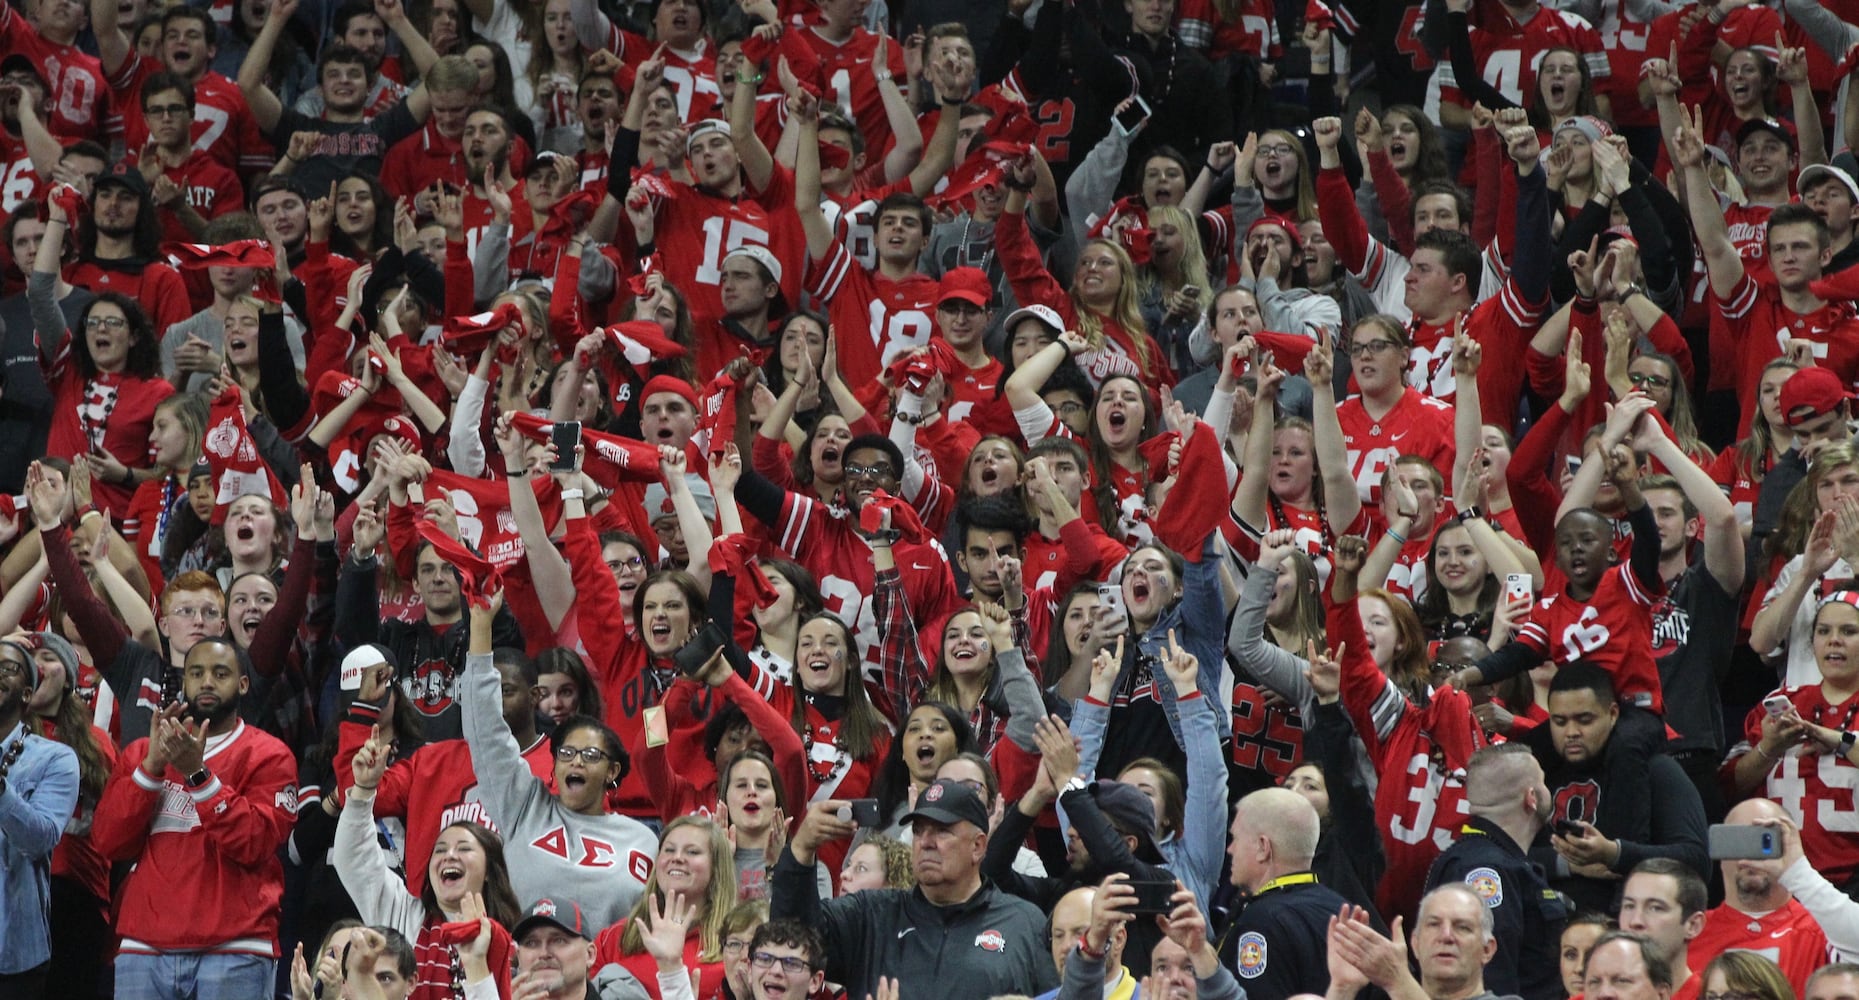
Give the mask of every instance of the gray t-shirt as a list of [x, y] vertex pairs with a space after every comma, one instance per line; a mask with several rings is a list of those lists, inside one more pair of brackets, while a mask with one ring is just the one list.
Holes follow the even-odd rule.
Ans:
[[[170, 326], [163, 336], [160, 347], [163, 376], [171, 378], [175, 370], [175, 352], [191, 335], [208, 343], [215, 352], [224, 357], [224, 321], [208, 308]], [[302, 326], [293, 318], [286, 315], [286, 336], [296, 368], [302, 372], [305, 367], [305, 357], [302, 339]], [[208, 375], [196, 372], [190, 375], [180, 389], [189, 392], [202, 390], [210, 379]]]

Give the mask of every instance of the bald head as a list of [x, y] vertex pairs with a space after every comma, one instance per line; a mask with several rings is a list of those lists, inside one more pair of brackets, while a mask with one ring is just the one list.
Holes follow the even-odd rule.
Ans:
[[1313, 806], [1302, 796], [1283, 788], [1265, 788], [1247, 795], [1237, 805], [1234, 828], [1269, 840], [1281, 872], [1294, 872], [1308, 869], [1314, 856], [1320, 834], [1320, 820]]
[[[1719, 862], [1726, 893], [1726, 901], [1730, 906], [1747, 913], [1769, 912], [1784, 907], [1793, 896], [1781, 883], [1780, 876], [1785, 865], [1779, 856], [1782, 842], [1781, 830], [1773, 830], [1772, 834], [1778, 856], [1770, 859], [1727, 859]], [[1752, 798], [1739, 803], [1727, 812], [1725, 823], [1733, 825], [1755, 825], [1758, 821], [1784, 818], [1787, 814], [1775, 801], [1765, 798]]]
[[1725, 819], [1725, 824], [1738, 825], [1754, 825], [1758, 820], [1787, 818], [1787, 812], [1773, 800], [1765, 798], [1751, 798], [1740, 802], [1729, 810]]

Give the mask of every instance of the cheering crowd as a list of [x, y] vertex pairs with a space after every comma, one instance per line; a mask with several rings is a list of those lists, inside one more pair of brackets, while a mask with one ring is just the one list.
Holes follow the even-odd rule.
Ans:
[[0, 998], [164, 1000], [926, 1000], [930, 997], [1205, 1000], [1859, 1000], [1859, 159], [1859, 0], [171, 0], [26, 0], [0, 9]]

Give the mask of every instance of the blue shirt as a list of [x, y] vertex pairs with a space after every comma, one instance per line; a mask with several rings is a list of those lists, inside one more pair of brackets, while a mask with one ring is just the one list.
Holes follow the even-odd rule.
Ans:
[[79, 767], [76, 753], [66, 745], [26, 732], [17, 724], [0, 742], [0, 757], [23, 737], [24, 750], [6, 774], [4, 791], [0, 793], [0, 976], [26, 972], [50, 960], [49, 899], [49, 859], [76, 807], [79, 787]]

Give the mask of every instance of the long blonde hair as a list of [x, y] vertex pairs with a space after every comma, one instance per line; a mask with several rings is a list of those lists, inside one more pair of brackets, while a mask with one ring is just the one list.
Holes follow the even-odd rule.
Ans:
[[1101, 313], [1088, 305], [1073, 291], [1071, 295], [1077, 317], [1077, 331], [1093, 349], [1102, 348], [1106, 340], [1104, 329], [1106, 318], [1123, 327], [1129, 334], [1137, 352], [1137, 361], [1146, 378], [1154, 374], [1155, 356], [1148, 341], [1147, 328], [1140, 311], [1140, 279], [1129, 255], [1116, 240], [1100, 237], [1086, 241], [1085, 248], [1096, 246], [1105, 248], [1115, 259], [1120, 280], [1119, 289], [1108, 313]]
[[[733, 849], [723, 828], [708, 818], [686, 814], [667, 824], [659, 840], [661, 846], [672, 833], [683, 828], [696, 827], [703, 831], [711, 856], [711, 877], [704, 896], [700, 927], [700, 961], [716, 962], [721, 960], [725, 924], [738, 901], [738, 888]], [[661, 898], [656, 867], [647, 880], [644, 893], [631, 912], [621, 935], [620, 950], [624, 956], [644, 953], [642, 927], [650, 925], [650, 911], [652, 900]]]
[[[1164, 223], [1176, 227], [1184, 242], [1178, 266], [1181, 287], [1196, 287], [1202, 301], [1211, 301], [1213, 297], [1204, 248], [1200, 238], [1198, 222], [1184, 209], [1176, 205], [1163, 205], [1148, 209], [1148, 224], [1152, 230]], [[1147, 283], [1165, 281], [1165, 277], [1152, 263], [1141, 268], [1143, 280]]]

